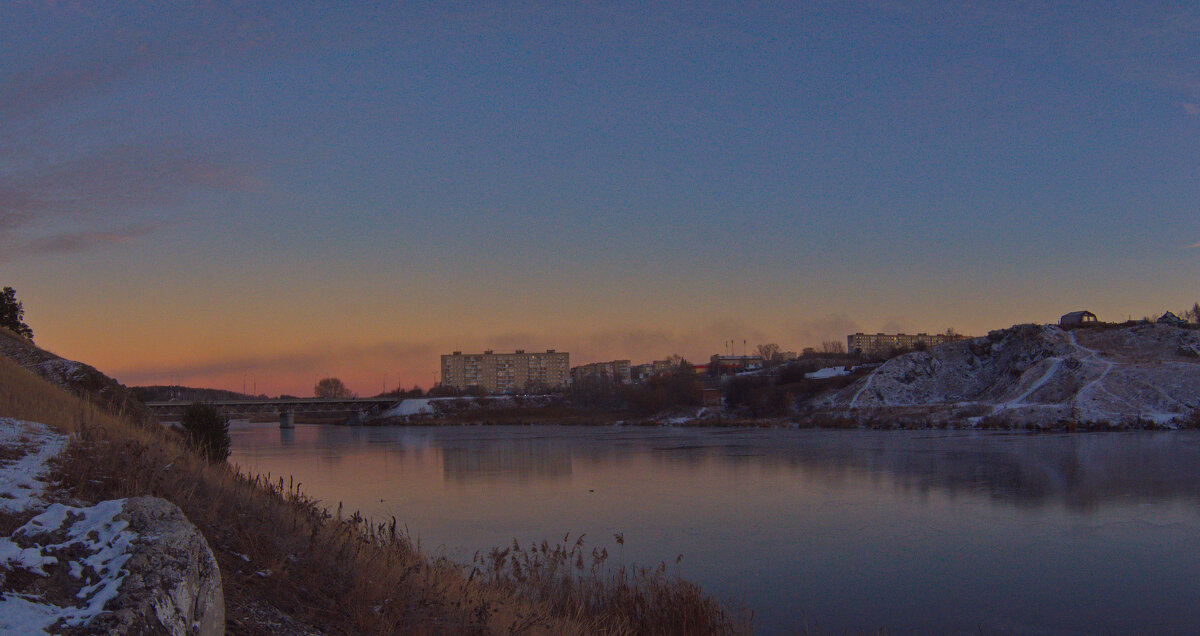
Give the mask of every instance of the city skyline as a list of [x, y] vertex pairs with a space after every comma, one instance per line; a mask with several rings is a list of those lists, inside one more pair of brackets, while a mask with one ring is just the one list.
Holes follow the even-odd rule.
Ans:
[[660, 7], [570, 4], [517, 8], [256, 4], [250, 6], [16, 3], [0, 8], [6, 66], [0, 73], [0, 284], [15, 286], [40, 345], [133, 384], [185, 384], [239, 390], [244, 381], [272, 394], [309, 392], [317, 377], [338, 376], [359, 393], [431, 383], [444, 352], [518, 349], [568, 351], [573, 364], [615, 359], [651, 360], [675, 353], [704, 360], [731, 339], [798, 350], [859, 332], [982, 333], [1021, 322], [1053, 323], [1066, 311], [1089, 309], [1107, 321], [1180, 310], [1200, 298], [1200, 38], [1200, 11], [1173, 5], [879, 3], [782, 8], [706, 6], [676, 11]]

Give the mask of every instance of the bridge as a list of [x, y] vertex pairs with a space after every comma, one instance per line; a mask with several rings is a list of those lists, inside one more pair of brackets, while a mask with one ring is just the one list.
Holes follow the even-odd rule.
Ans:
[[[278, 412], [281, 428], [292, 428], [295, 413], [310, 414], [344, 414], [347, 418], [347, 423], [356, 424], [365, 416], [378, 413], [398, 403], [398, 398], [282, 398], [278, 399], [246, 399], [205, 401], [205, 403], [216, 407], [228, 416], [245, 416], [264, 413]], [[147, 402], [146, 407], [161, 421], [178, 420], [191, 401], [174, 400], [162, 402]]]

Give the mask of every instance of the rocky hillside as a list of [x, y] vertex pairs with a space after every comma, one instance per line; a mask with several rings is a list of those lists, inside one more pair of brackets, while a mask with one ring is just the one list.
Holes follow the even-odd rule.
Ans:
[[1166, 426], [1180, 425], [1200, 407], [1200, 330], [1165, 325], [1143, 325], [1064, 330], [1056, 326], [1026, 325], [991, 332], [985, 337], [950, 343], [922, 352], [911, 353], [888, 361], [862, 380], [814, 402], [816, 408], [874, 418], [885, 412], [935, 421], [956, 420], [972, 424], [980, 423], [1028, 426], [1152, 424]]
[[88, 365], [62, 358], [38, 347], [28, 340], [0, 327], [0, 355], [33, 372], [50, 382], [115, 414], [124, 414], [136, 417], [149, 417], [144, 406], [131, 390]]

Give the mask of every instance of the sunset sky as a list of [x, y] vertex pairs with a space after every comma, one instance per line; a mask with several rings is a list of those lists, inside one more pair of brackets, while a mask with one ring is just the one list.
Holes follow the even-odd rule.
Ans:
[[1021, 322], [1048, 322], [1079, 308], [1113, 321], [1187, 307], [1200, 298], [1200, 11], [1194, 3], [825, 2], [681, 7], [655, 3], [471, 4], [199, 2], [11, 1], [0, 6], [0, 285], [15, 286], [38, 345], [88, 363], [129, 384], [171, 383], [307, 395], [318, 378], [335, 374], [361, 395], [433, 381], [439, 354], [456, 350], [569, 350], [573, 364], [620, 357], [642, 362], [677, 352], [696, 361], [723, 350], [724, 341], [775, 342], [792, 351], [857, 331], [983, 332]]

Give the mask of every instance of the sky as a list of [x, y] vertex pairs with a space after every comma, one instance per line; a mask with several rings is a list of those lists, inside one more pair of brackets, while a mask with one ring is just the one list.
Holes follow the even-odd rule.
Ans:
[[440, 353], [557, 348], [577, 364], [614, 358], [645, 362], [677, 352], [693, 360], [770, 341], [792, 351], [861, 331], [982, 333], [1022, 322], [1053, 322], [1064, 312], [1087, 308], [1109, 321], [1189, 308], [1200, 296], [1200, 14], [1195, 3], [1024, 2], [588, 3], [107, 2], [17, 0], [0, 5], [0, 284], [15, 286], [38, 345], [97, 367], [127, 384], [174, 384], [308, 396], [320, 377], [337, 376], [362, 395], [436, 381]]

